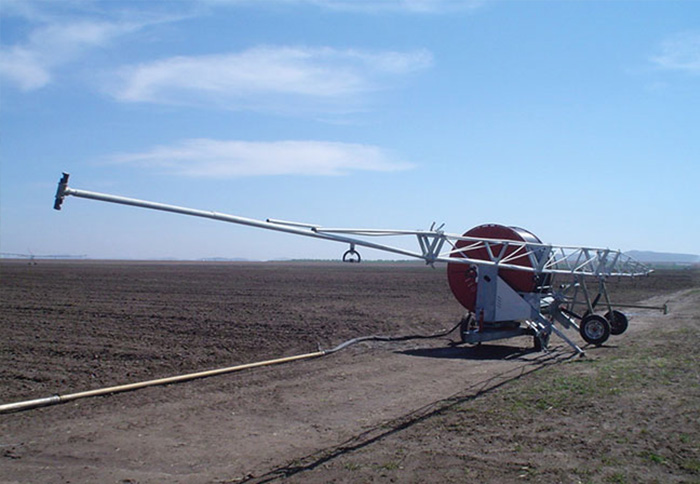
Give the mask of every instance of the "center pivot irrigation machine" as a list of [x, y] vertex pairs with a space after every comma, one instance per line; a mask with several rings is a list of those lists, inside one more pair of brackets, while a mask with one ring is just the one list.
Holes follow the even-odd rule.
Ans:
[[[361, 258], [355, 247], [360, 246], [424, 260], [427, 264], [446, 263], [449, 285], [456, 299], [467, 311], [460, 324], [461, 342], [472, 344], [527, 335], [532, 336], [536, 350], [546, 350], [553, 332], [581, 354], [583, 350], [553, 323], [559, 323], [564, 329], [575, 328], [588, 344], [601, 345], [612, 335], [622, 334], [628, 327], [627, 316], [613, 307], [646, 307], [612, 304], [606, 288], [606, 278], [613, 276], [630, 277], [648, 275], [652, 270], [619, 251], [600, 248], [557, 246], [542, 243], [535, 235], [521, 228], [490, 224], [474, 227], [462, 235], [449, 234], [434, 225], [428, 230], [391, 230], [326, 228], [310, 224], [270, 219], [264, 221], [210, 211], [206, 211], [75, 189], [68, 186], [69, 175], [64, 173], [58, 185], [53, 208], [60, 210], [66, 195], [212, 219], [348, 244], [350, 248], [342, 255], [345, 262], [359, 262]], [[391, 236], [416, 236], [420, 253], [367, 240]], [[554, 287], [554, 276], [566, 276], [567, 282]], [[594, 314], [600, 302], [605, 314]], [[596, 289], [589, 289], [592, 280]]]

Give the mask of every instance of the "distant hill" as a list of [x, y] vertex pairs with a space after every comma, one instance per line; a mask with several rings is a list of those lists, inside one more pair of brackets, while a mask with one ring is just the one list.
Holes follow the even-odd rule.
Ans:
[[700, 255], [669, 253], [662, 252], [644, 251], [633, 250], [624, 253], [636, 260], [643, 263], [669, 264], [688, 265], [700, 263]]

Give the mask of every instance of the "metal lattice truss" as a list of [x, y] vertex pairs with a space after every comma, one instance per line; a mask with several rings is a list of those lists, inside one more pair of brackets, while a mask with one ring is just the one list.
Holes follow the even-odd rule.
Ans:
[[[561, 246], [510, 240], [469, 237], [446, 233], [440, 230], [420, 231], [377, 230], [371, 229], [338, 229], [309, 226], [316, 234], [343, 234], [368, 237], [376, 237], [404, 235], [416, 235], [421, 252], [400, 251], [405, 255], [422, 259], [431, 264], [438, 262], [498, 266], [502, 268], [541, 273], [605, 276], [637, 276], [649, 274], [652, 270], [618, 250], [604, 248]], [[468, 257], [475, 252], [488, 255], [485, 259], [476, 259]], [[526, 257], [529, 261], [529, 265], [522, 265]], [[355, 241], [355, 245], [362, 245], [359, 241]], [[395, 253], [401, 250], [390, 250]], [[275, 221], [282, 224], [286, 222]]]
[[[325, 228], [317, 225], [269, 219], [264, 221], [210, 211], [200, 210], [76, 189], [68, 187], [68, 174], [64, 174], [57, 189], [54, 208], [59, 210], [66, 196], [71, 196], [194, 216], [317, 238], [349, 244], [352, 252], [358, 246], [425, 260], [427, 264], [442, 263], [462, 263], [541, 273], [604, 276], [632, 276], [645, 275], [651, 272], [649, 268], [617, 250], [584, 247], [560, 246], [520, 241], [467, 237], [443, 232], [442, 226], [425, 231]], [[413, 251], [372, 241], [368, 239], [398, 236], [416, 236], [420, 251]], [[469, 258], [477, 250], [481, 258]]]

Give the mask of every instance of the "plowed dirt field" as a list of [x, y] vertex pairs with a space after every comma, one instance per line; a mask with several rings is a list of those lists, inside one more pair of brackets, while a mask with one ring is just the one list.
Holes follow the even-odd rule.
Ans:
[[[587, 347], [587, 359], [575, 358], [571, 349], [553, 336], [551, 352], [533, 352], [531, 337], [467, 348], [454, 344], [459, 336], [400, 342], [365, 342], [324, 357], [20, 412], [0, 415], [0, 482], [298, 482], [698, 482], [700, 476], [698, 344], [700, 332], [700, 278], [697, 270], [677, 270], [611, 283], [614, 302], [669, 303], [671, 313], [632, 309], [630, 330], [601, 347]], [[368, 335], [431, 334], [454, 326], [463, 313], [448, 289], [445, 271], [411, 263], [215, 263], [52, 261], [1, 261], [0, 274], [0, 404], [139, 381], [328, 349], [348, 339]]]

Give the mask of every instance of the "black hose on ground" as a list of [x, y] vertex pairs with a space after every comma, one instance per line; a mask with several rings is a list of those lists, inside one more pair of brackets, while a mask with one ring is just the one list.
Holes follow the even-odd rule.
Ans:
[[325, 350], [325, 354], [330, 354], [339, 351], [357, 343], [368, 341], [382, 341], [389, 342], [404, 341], [416, 339], [431, 339], [443, 337], [448, 335], [455, 331], [460, 326], [461, 322], [450, 329], [441, 332], [428, 335], [422, 335], [416, 334], [412, 335], [388, 336], [375, 335], [359, 337], [346, 341], [335, 347], [329, 350]]

